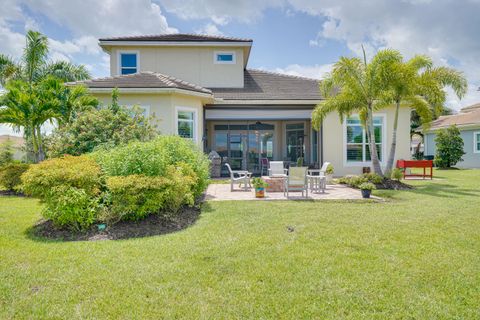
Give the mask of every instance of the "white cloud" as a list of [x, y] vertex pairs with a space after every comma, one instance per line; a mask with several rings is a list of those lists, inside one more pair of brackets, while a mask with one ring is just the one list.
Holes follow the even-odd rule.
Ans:
[[75, 1], [53, 0], [44, 1], [28, 0], [19, 0], [24, 2], [31, 10], [42, 14], [58, 24], [67, 28], [73, 33], [75, 37], [87, 36], [101, 37], [118, 36], [140, 34], [151, 34], [174, 33], [179, 31], [169, 26], [165, 17], [162, 13], [160, 6], [148, 0], [139, 0], [135, 1], [125, 0], [115, 0], [105, 1], [91, 0]]
[[286, 4], [286, 0], [248, 0], [236, 1], [214, 0], [185, 0], [181, 1], [175, 0], [158, 0], [167, 11], [175, 14], [183, 19], [210, 19], [215, 23], [219, 24], [216, 20], [220, 19], [228, 21], [234, 20], [239, 22], [248, 23], [256, 21], [263, 16], [263, 11], [270, 7], [281, 7]]
[[293, 64], [283, 68], [276, 68], [272, 71], [285, 74], [296, 76], [301, 76], [309, 78], [318, 79], [323, 79], [326, 75], [328, 73], [332, 70], [333, 64], [317, 65], [310, 66], [304, 65]]
[[214, 36], [220, 36], [224, 34], [220, 31], [216, 25], [212, 23], [208, 23], [203, 28], [199, 29], [198, 29], [194, 32], [201, 34], [213, 35]]

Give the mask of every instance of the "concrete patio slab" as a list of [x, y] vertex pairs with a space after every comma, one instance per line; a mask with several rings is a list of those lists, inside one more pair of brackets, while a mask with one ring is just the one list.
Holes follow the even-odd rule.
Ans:
[[[342, 185], [328, 185], [324, 193], [308, 193], [308, 198], [302, 197], [300, 192], [291, 192], [288, 199], [284, 196], [283, 192], [266, 192], [265, 198], [261, 199], [255, 197], [253, 188], [247, 191], [242, 190], [235, 186], [237, 188], [232, 192], [230, 189], [230, 184], [210, 184], [207, 189], [205, 197], [205, 200], [211, 201], [250, 200], [266, 201], [271, 200], [359, 200], [363, 199], [361, 195], [361, 191]], [[378, 200], [381, 198], [375, 197], [371, 198]]]

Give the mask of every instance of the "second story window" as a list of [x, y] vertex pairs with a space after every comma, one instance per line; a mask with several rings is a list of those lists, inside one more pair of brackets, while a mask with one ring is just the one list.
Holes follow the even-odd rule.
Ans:
[[236, 63], [236, 59], [235, 52], [215, 52], [214, 55], [214, 63], [219, 64], [234, 64]]
[[120, 53], [120, 73], [121, 75], [132, 74], [137, 73], [138, 65], [138, 54], [136, 53]]

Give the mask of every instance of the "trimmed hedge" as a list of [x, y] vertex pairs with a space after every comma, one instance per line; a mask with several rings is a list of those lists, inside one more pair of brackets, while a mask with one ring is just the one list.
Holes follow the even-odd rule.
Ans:
[[47, 219], [51, 219], [56, 226], [69, 228], [75, 230], [83, 230], [87, 228], [96, 221], [100, 194], [104, 184], [104, 178], [99, 165], [91, 158], [87, 156], [65, 156], [65, 157], [48, 160], [31, 166], [22, 176], [23, 186], [23, 190], [26, 194], [39, 197], [45, 205], [42, 215]]
[[171, 166], [167, 169], [167, 173], [165, 177], [153, 177], [141, 175], [115, 176], [107, 178], [107, 185], [110, 197], [111, 205], [107, 212], [104, 212], [102, 219], [115, 222], [121, 220], [140, 220], [153, 213], [167, 215], [175, 214], [182, 205], [194, 205], [194, 196], [191, 190], [194, 182], [193, 178], [183, 174], [182, 169]]
[[374, 173], [366, 173], [359, 176], [357, 175], [348, 175], [339, 179], [339, 183], [348, 185], [354, 188], [359, 188], [360, 185], [364, 183], [371, 183], [375, 185], [380, 184], [382, 183], [384, 179], [380, 176]]
[[166, 176], [168, 166], [177, 166], [180, 164], [190, 167], [193, 172], [196, 176], [196, 183], [192, 185], [192, 191], [195, 197], [200, 196], [206, 188], [208, 184], [209, 174], [209, 161], [207, 157], [191, 140], [182, 138], [177, 136], [161, 136], [149, 142], [136, 142], [107, 151], [97, 151], [93, 155], [108, 176], [123, 176], [134, 175], [157, 176]]
[[0, 185], [7, 190], [16, 192], [20, 191], [21, 187], [21, 177], [24, 172], [29, 168], [29, 164], [17, 163], [10, 163], [0, 167]]

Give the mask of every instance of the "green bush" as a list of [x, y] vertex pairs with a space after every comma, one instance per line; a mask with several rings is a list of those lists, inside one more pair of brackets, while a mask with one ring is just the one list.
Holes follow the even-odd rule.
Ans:
[[365, 182], [361, 184], [358, 187], [359, 189], [364, 190], [371, 190], [369, 191], [376, 189], [375, 185], [373, 183], [369, 182]]
[[171, 166], [182, 166], [184, 171], [188, 169], [193, 173], [188, 175], [195, 179], [195, 183], [191, 186], [191, 190], [196, 198], [201, 195], [207, 186], [209, 177], [209, 161], [206, 155], [190, 140], [175, 136], [161, 136], [149, 142], [136, 142], [110, 150], [102, 151], [97, 151], [93, 155], [108, 176], [125, 176], [134, 175], [157, 176], [161, 177], [167, 175], [167, 168]]
[[45, 209], [41, 212], [46, 219], [50, 219], [57, 227], [65, 227], [77, 231], [84, 230], [93, 224], [96, 220], [98, 205], [98, 198], [88, 194], [85, 190], [65, 185], [58, 185], [49, 190], [44, 199], [45, 205]]
[[117, 111], [110, 108], [94, 109], [84, 111], [79, 113], [78, 117], [58, 128], [50, 135], [46, 141], [47, 147], [47, 153], [49, 157], [58, 157], [66, 154], [73, 155], [79, 155], [92, 152], [98, 148], [110, 148], [128, 143], [132, 141], [147, 141], [153, 139], [157, 134], [157, 130], [151, 123], [149, 118], [143, 116], [142, 111], [138, 107], [131, 110], [125, 108], [119, 107]]
[[68, 228], [74, 230], [83, 230], [87, 228], [96, 221], [101, 190], [103, 189], [104, 181], [100, 167], [91, 157], [83, 156], [76, 157], [72, 156], [65, 156], [65, 157], [48, 160], [42, 162], [31, 166], [22, 176], [23, 190], [27, 194], [39, 197], [46, 206], [42, 213], [45, 219], [51, 219], [56, 226]]
[[361, 176], [367, 180], [365, 181], [375, 184], [381, 184], [384, 179], [383, 177], [377, 174], [373, 173], [366, 173]]
[[21, 177], [24, 172], [29, 168], [29, 164], [15, 163], [10, 163], [0, 167], [0, 185], [4, 188], [9, 191], [20, 191], [21, 187]]
[[463, 161], [462, 156], [465, 154], [464, 149], [464, 142], [461, 136], [459, 129], [454, 125], [446, 129], [439, 130], [435, 139], [436, 146], [435, 165], [441, 168], [448, 168], [453, 166], [457, 164], [458, 162]]
[[402, 179], [403, 175], [403, 173], [401, 169], [399, 168], [394, 168], [391, 173], [391, 179], [397, 180], [400, 181]]
[[83, 190], [88, 196], [95, 196], [99, 194], [103, 183], [102, 173], [99, 165], [91, 157], [85, 156], [64, 156], [66, 157], [57, 158], [44, 161], [38, 164], [33, 165], [22, 175], [23, 189], [26, 194], [38, 197], [44, 201], [49, 195], [50, 189], [60, 186], [65, 186], [72, 187]]
[[383, 179], [382, 177], [374, 173], [365, 173], [360, 176], [356, 175], [348, 175], [339, 179], [339, 183], [348, 185], [354, 188], [359, 188], [360, 185], [364, 183], [371, 183], [376, 185], [382, 183]]
[[139, 175], [118, 176], [108, 177], [107, 182], [109, 193], [110, 208], [103, 211], [102, 219], [111, 222], [116, 222], [120, 220], [140, 220], [151, 214], [157, 214], [162, 213], [167, 215], [176, 213], [182, 205], [193, 205], [194, 201], [194, 195], [192, 192], [192, 186], [195, 182], [195, 178], [187, 174], [182, 166], [178, 167], [171, 166], [167, 168], [167, 172], [164, 177]]

